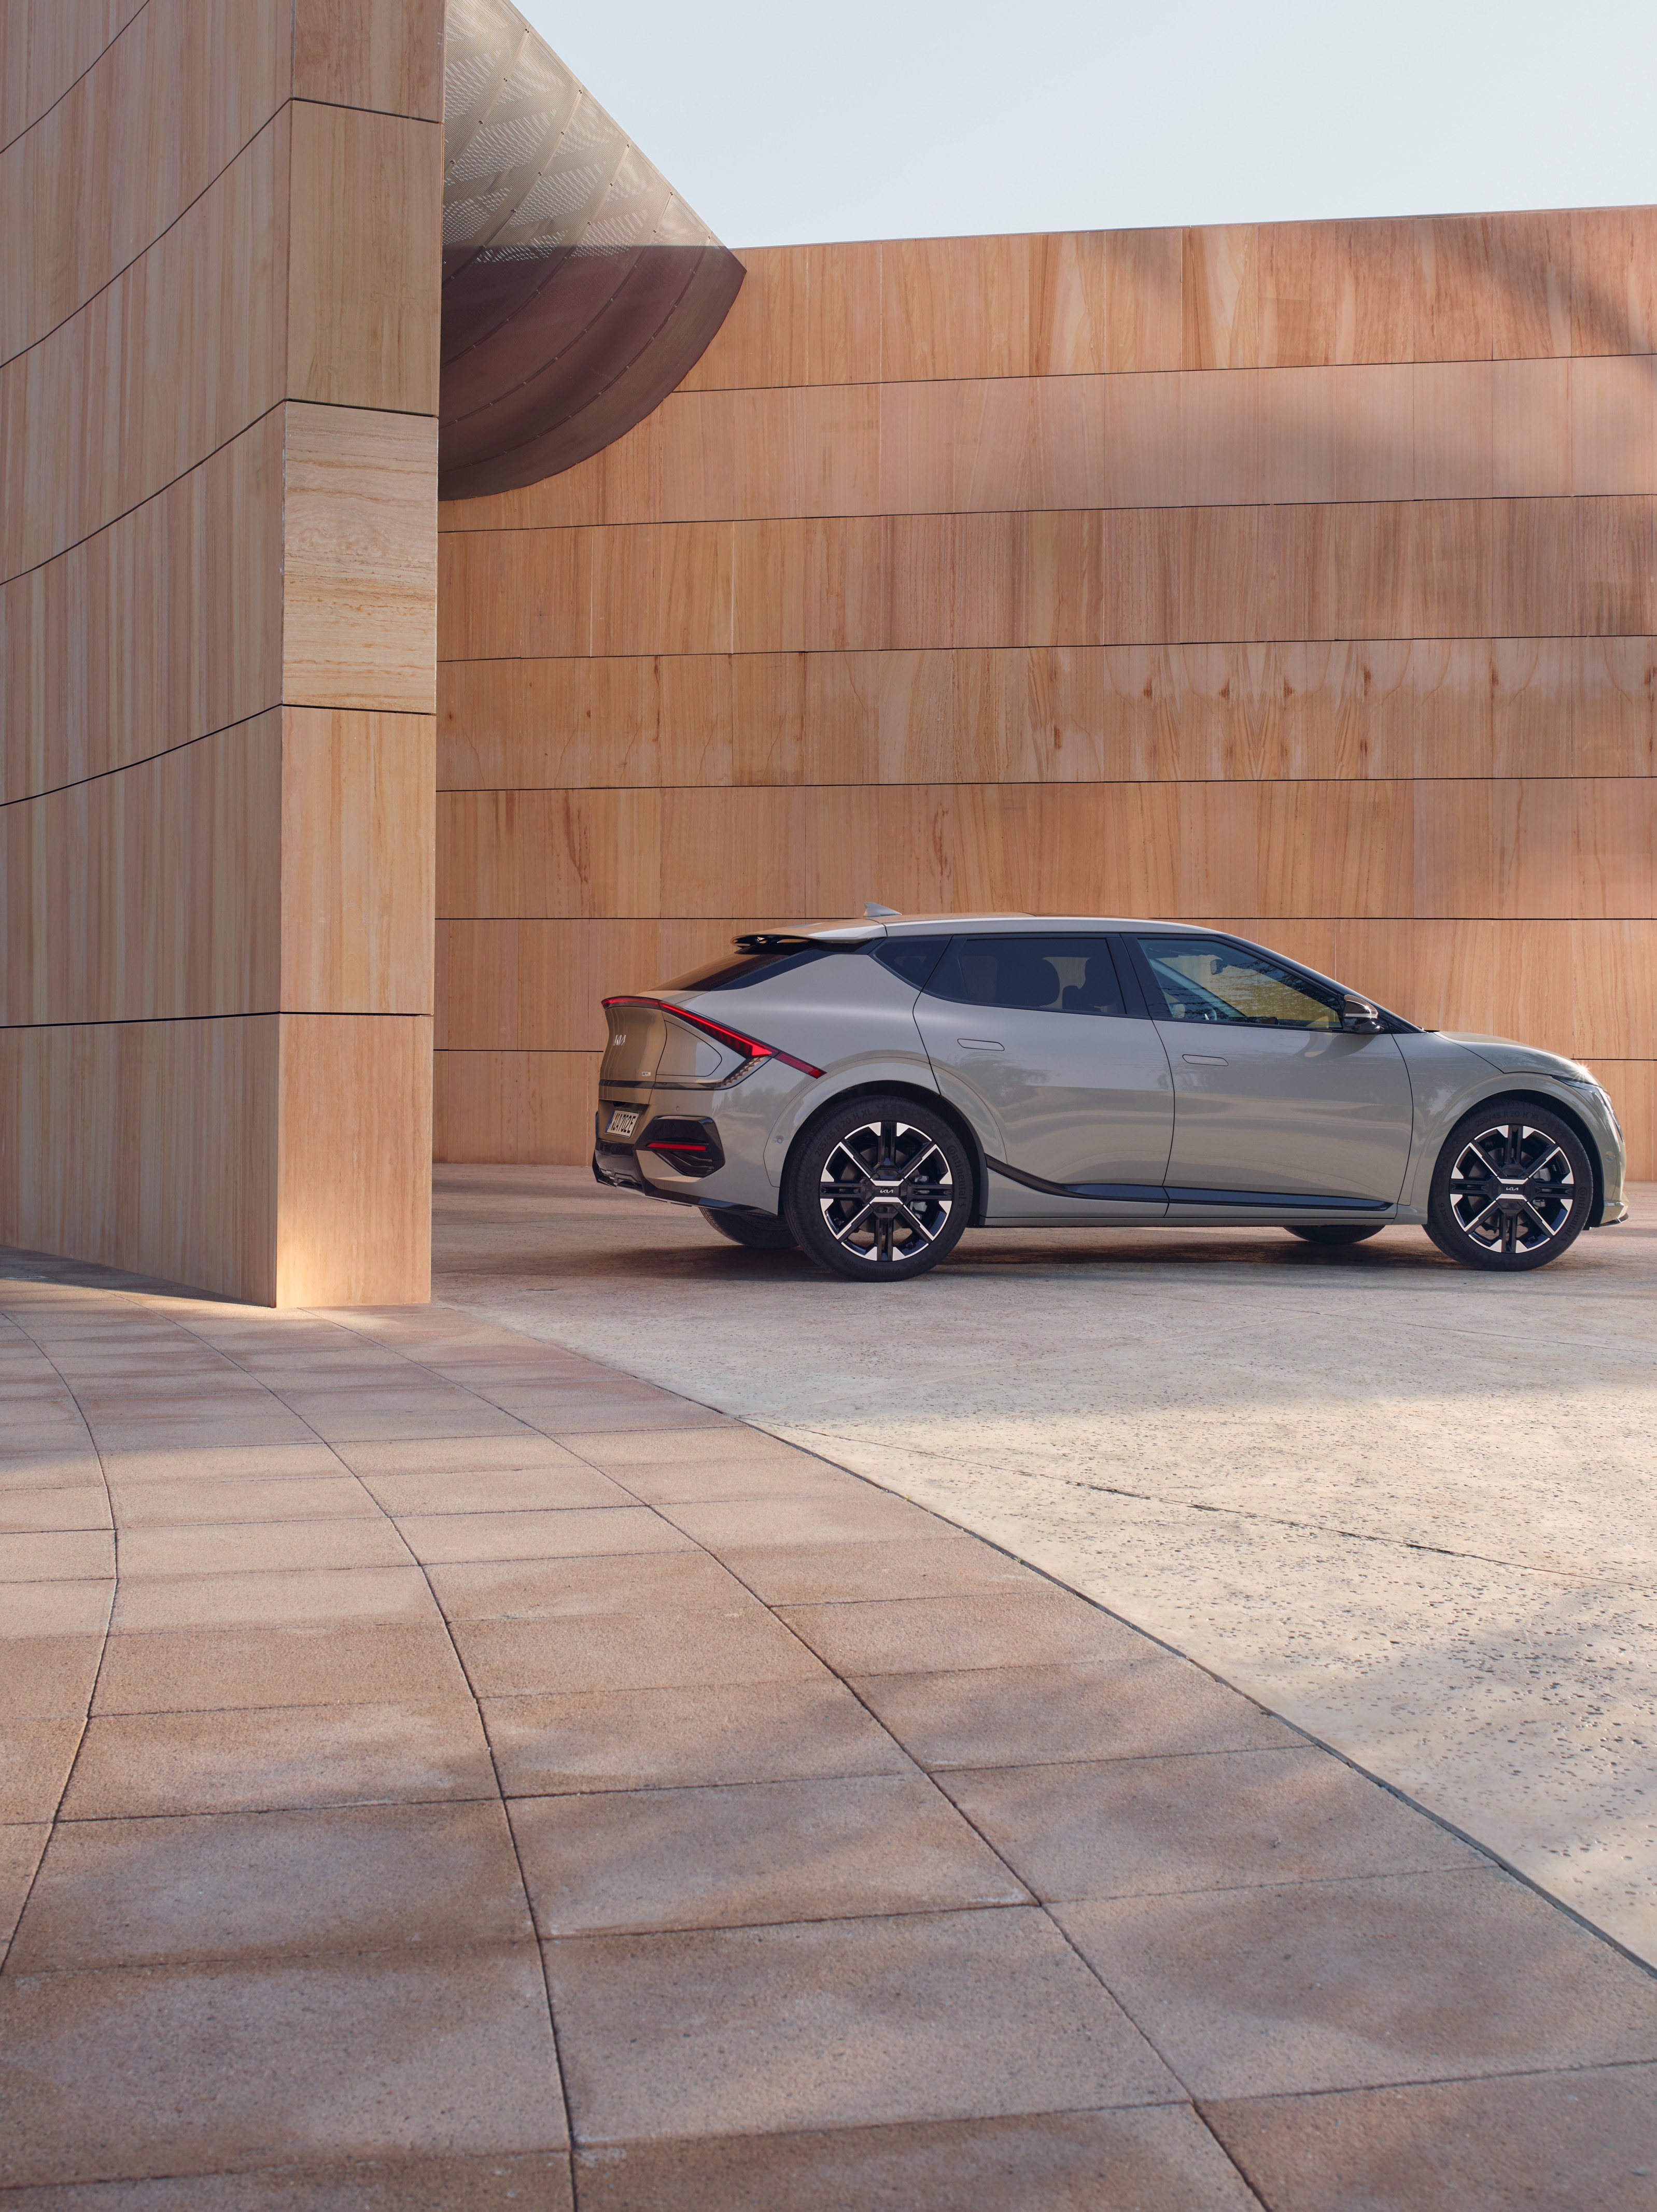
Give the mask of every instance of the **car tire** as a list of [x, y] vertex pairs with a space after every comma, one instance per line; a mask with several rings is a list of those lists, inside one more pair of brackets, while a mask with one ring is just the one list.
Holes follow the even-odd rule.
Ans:
[[1587, 1224], [1593, 1198], [1593, 1169], [1583, 1141], [1570, 1123], [1530, 1099], [1496, 1097], [1462, 1118], [1446, 1140], [1435, 1167], [1428, 1207], [1427, 1233], [1443, 1253], [1464, 1266], [1490, 1272], [1520, 1272], [1548, 1264], [1568, 1249]]
[[723, 1237], [750, 1250], [777, 1253], [795, 1249], [796, 1240], [782, 1219], [767, 1216], [758, 1211], [740, 1212], [731, 1208], [704, 1206], [698, 1209], [704, 1222]]
[[852, 1280], [889, 1282], [910, 1279], [935, 1267], [953, 1247], [967, 1224], [973, 1197], [972, 1165], [958, 1133], [941, 1115], [907, 1097], [867, 1094], [837, 1102], [810, 1122], [794, 1151], [783, 1179], [784, 1217], [801, 1249], [823, 1268]]
[[1288, 1233], [1307, 1242], [1325, 1247], [1343, 1247], [1354, 1245], [1380, 1234], [1383, 1224], [1370, 1226], [1352, 1226], [1331, 1224], [1288, 1227]]

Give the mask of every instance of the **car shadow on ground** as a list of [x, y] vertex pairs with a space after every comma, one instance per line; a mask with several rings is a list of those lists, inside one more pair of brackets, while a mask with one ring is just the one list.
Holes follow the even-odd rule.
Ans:
[[[1142, 1234], [1106, 1243], [1095, 1241], [1096, 1232], [1073, 1232], [1089, 1240], [1074, 1243], [1040, 1231], [1027, 1232], [1028, 1243], [1006, 1231], [970, 1235], [938, 1266], [937, 1279], [1008, 1269], [1093, 1272], [1106, 1275], [1151, 1267], [1235, 1271], [1259, 1268], [1412, 1277], [1465, 1274], [1422, 1237], [1348, 1249], [1316, 1247], [1291, 1237], [1240, 1239], [1234, 1231], [1210, 1238]], [[735, 1248], [709, 1231], [706, 1244], [688, 1241], [665, 1246], [644, 1230], [637, 1246], [607, 1237], [602, 1248], [559, 1249], [558, 1228], [549, 1224], [546, 1236], [527, 1236], [517, 1251], [472, 1255], [456, 1248], [460, 1240], [445, 1238], [437, 1264], [440, 1275], [472, 1280], [568, 1278], [573, 1260], [580, 1273], [615, 1280], [699, 1278], [715, 1285], [785, 1280], [838, 1287], [851, 1280], [821, 1270], [800, 1250], [769, 1254]]]

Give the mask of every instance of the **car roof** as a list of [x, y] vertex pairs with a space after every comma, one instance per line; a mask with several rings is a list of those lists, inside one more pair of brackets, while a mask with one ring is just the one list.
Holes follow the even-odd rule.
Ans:
[[1149, 918], [1067, 915], [1035, 915], [1025, 912], [892, 914], [860, 922], [825, 924], [801, 932], [801, 935], [838, 941], [868, 940], [880, 935], [962, 933], [1015, 934], [1152, 929], [1176, 933], [1215, 933], [1209, 926]]

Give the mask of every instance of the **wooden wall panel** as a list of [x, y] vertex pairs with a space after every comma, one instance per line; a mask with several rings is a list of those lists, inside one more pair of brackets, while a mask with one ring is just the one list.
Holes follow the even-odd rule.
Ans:
[[1183, 234], [1181, 283], [1182, 341], [1180, 367], [1185, 370], [1252, 368], [1259, 361], [1259, 276], [1258, 234], [1252, 225], [1190, 228]]
[[155, 240], [228, 167], [274, 113], [285, 93], [290, 52], [290, 0], [243, 0], [231, 9], [210, 0], [149, 0], [126, 27], [31, 128], [0, 153], [0, 203], [13, 199], [34, 210], [36, 224], [76, 240], [74, 254], [30, 253], [30, 231], [5, 225], [0, 254], [0, 361], [21, 353], [70, 316]]
[[442, 0], [253, 0], [230, 9], [200, 0], [57, 0], [53, 17], [21, 0], [0, 26], [0, 100], [18, 130], [0, 149], [0, 842], [6, 933], [0, 963], [0, 1237], [264, 1302], [422, 1299], [428, 1291], [436, 625], [436, 444]]
[[[430, 1016], [432, 1006], [432, 921], [435, 896], [435, 723], [426, 714], [354, 712], [289, 707], [281, 716], [280, 862], [280, 1006], [312, 1013]], [[268, 839], [270, 817], [264, 815], [259, 828]]]
[[443, 0], [293, 0], [293, 90], [296, 98], [387, 115], [442, 122], [443, 107]]
[[0, 875], [5, 899], [0, 1025], [143, 1021], [235, 1014], [278, 1006], [283, 743], [280, 708], [131, 768], [0, 810]]
[[1657, 639], [1337, 640], [1265, 644], [1192, 642], [1167, 647], [1018, 647], [453, 661], [440, 667], [439, 780], [445, 791], [868, 783], [1161, 781], [1166, 779], [1651, 776], [1656, 759]]
[[1246, 641], [1277, 641], [1648, 635], [1657, 629], [1657, 495], [1573, 499], [1442, 499], [929, 513], [446, 534], [442, 654], [450, 659], [994, 648]]
[[435, 483], [437, 429], [435, 416], [289, 404], [286, 414], [283, 646], [284, 696], [296, 703], [435, 714], [436, 547]]
[[295, 399], [434, 417], [437, 410], [441, 264], [429, 250], [432, 234], [441, 224], [441, 123], [295, 101], [292, 109], [292, 226], [287, 309], [287, 393]]
[[686, 385], [627, 439], [560, 480], [442, 514], [437, 1142], [448, 1158], [582, 1158], [599, 997], [672, 971], [671, 944], [713, 945], [743, 924], [857, 911], [865, 897], [916, 911], [986, 907], [1228, 919], [1423, 1018], [1507, 1031], [1602, 1061], [1652, 1172], [1649, 1096], [1657, 1030], [1648, 986], [1657, 853], [1657, 386], [1652, 362], [1657, 214], [1642, 210], [776, 250], [755, 256], [737, 309]]
[[591, 1156], [600, 1054], [567, 1051], [538, 1052], [512, 1051], [445, 1051], [436, 1058], [434, 1094], [434, 1147], [436, 1159], [529, 1164], [568, 1162]]
[[285, 344], [281, 301], [287, 260], [288, 112], [284, 108], [167, 232], [76, 313], [0, 370], [0, 576], [11, 576], [52, 557], [151, 497], [256, 421], [283, 398]]
[[956, 378], [877, 385], [676, 393], [644, 424], [591, 461], [523, 491], [453, 506], [449, 522], [472, 530], [1069, 508], [1427, 500], [1548, 499], [1657, 491], [1657, 363], [1617, 359], [1357, 364], [1335, 369]]
[[50, 111], [79, 76], [88, 70], [146, 3], [146, 0], [84, 0], [77, 6], [64, 6], [62, 0], [14, 0], [0, 15], [0, 145], [4, 145]]
[[281, 699], [283, 416], [274, 410], [152, 499], [64, 553], [0, 587], [0, 801], [14, 799], [93, 776], [245, 720]]
[[97, 776], [0, 811], [0, 878], [5, 937], [0, 953], [0, 1026], [202, 1018], [293, 1006], [312, 1012], [430, 1012], [434, 768], [432, 718], [279, 708], [118, 773]]
[[271, 1303], [283, 1307], [424, 1303], [429, 1297], [433, 1073], [430, 1019], [412, 1016], [286, 1012], [280, 1017], [279, 1121], [275, 1150], [280, 1226]]
[[0, 1029], [0, 1218], [6, 1243], [141, 1271], [213, 1293], [269, 1304], [274, 1296], [277, 1237], [277, 1016]]

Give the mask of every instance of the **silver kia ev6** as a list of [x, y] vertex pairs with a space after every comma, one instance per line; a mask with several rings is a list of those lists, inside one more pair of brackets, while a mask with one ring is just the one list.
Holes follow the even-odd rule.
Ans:
[[739, 936], [731, 953], [647, 994], [609, 998], [593, 1168], [600, 1181], [698, 1208], [714, 1230], [761, 1251], [799, 1247], [825, 1268], [858, 1281], [894, 1281], [934, 1267], [969, 1226], [1274, 1225], [1319, 1245], [1353, 1245], [1393, 1223], [1421, 1224], [1443, 1253], [1470, 1267], [1508, 1271], [1545, 1265], [1588, 1229], [1623, 1219], [1624, 1144], [1609, 1098], [1587, 1070], [1568, 1058], [1492, 1036], [1422, 1030], [1280, 954], [1211, 928], [1168, 922], [1000, 915], [903, 917], [882, 913], [862, 923]]

